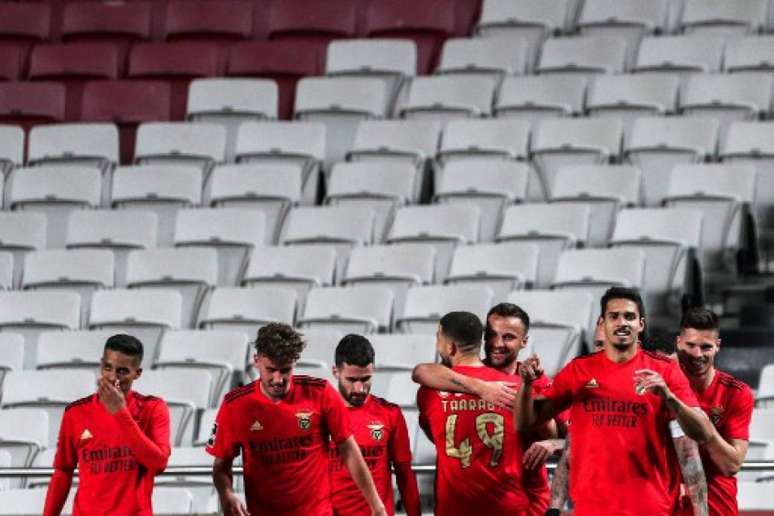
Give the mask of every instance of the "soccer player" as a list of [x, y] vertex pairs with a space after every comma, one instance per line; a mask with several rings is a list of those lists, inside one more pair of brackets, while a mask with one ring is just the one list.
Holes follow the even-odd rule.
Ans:
[[[531, 385], [542, 373], [537, 356], [526, 360], [519, 369], [522, 379], [515, 411], [519, 429], [526, 430], [566, 409], [571, 408], [571, 451], [570, 486], [576, 514], [580, 516], [608, 513], [617, 514], [672, 514], [678, 507], [680, 477], [677, 473], [677, 459], [668, 442], [670, 431], [674, 439], [686, 436], [702, 444], [710, 438], [709, 420], [701, 411], [685, 376], [673, 360], [640, 349], [637, 341], [645, 326], [643, 304], [638, 291], [612, 286], [601, 299], [601, 321], [605, 328], [605, 345], [601, 352], [577, 358], [560, 371], [549, 389], [533, 398]], [[700, 514], [706, 514], [706, 491], [702, 493], [703, 475], [700, 462], [696, 461], [694, 470], [684, 481], [689, 488], [696, 486], [697, 508]], [[678, 425], [669, 424], [675, 418]]]
[[677, 353], [680, 365], [686, 375], [702, 409], [712, 422], [710, 438], [700, 448], [702, 462], [707, 476], [709, 509], [711, 514], [728, 515], [738, 515], [736, 474], [744, 461], [748, 447], [749, 429], [754, 402], [753, 394], [747, 385], [729, 374], [715, 368], [714, 360], [720, 349], [719, 324], [717, 316], [709, 309], [698, 307], [687, 310], [682, 317], [677, 343]]
[[[420, 425], [435, 445], [437, 452], [435, 515], [442, 516], [481, 514], [498, 514], [525, 515], [530, 503], [522, 484], [523, 445], [513, 425], [512, 412], [473, 395], [435, 390], [423, 386], [418, 390], [417, 399]], [[468, 312], [450, 312], [441, 318], [436, 337], [437, 350], [444, 364], [459, 373], [490, 381], [508, 381], [508, 375], [484, 365], [480, 358], [480, 352], [483, 329], [478, 317]]]
[[76, 493], [73, 512], [74, 516], [122, 516], [152, 516], [151, 498], [154, 476], [165, 469], [170, 452], [170, 421], [168, 408], [164, 401], [156, 397], [139, 394], [131, 389], [133, 382], [142, 375], [143, 345], [134, 336], [118, 334], [110, 337], [105, 343], [96, 393], [69, 404], [63, 415], [54, 462], [55, 471], [49, 484], [43, 516], [57, 516], [61, 513], [71, 485], [74, 469], [78, 466], [80, 482]]
[[[271, 323], [258, 330], [254, 360], [260, 379], [226, 394], [218, 413], [206, 451], [215, 457], [213, 465], [213, 480], [226, 516], [292, 515], [297, 516], [329, 516], [333, 514], [328, 473], [328, 441], [333, 440], [345, 466], [368, 503], [373, 515], [385, 515], [385, 509], [350, 429], [349, 415], [341, 398], [327, 381], [306, 376], [293, 376], [293, 368], [306, 344], [302, 335], [286, 324]], [[243, 505], [233, 490], [233, 459], [242, 454], [247, 507]]]
[[[421, 516], [420, 500], [416, 479], [411, 467], [411, 451], [407, 426], [403, 414], [398, 406], [383, 399], [370, 394], [374, 370], [375, 353], [368, 339], [360, 335], [351, 334], [344, 337], [339, 343], [335, 351], [335, 366], [332, 371], [338, 382], [339, 391], [348, 409], [355, 439], [365, 460], [387, 513], [392, 516], [394, 511], [391, 464], [395, 471], [397, 483], [407, 516]], [[333, 509], [336, 516], [370, 516], [370, 509], [343, 463], [336, 447], [331, 442], [330, 469]]]

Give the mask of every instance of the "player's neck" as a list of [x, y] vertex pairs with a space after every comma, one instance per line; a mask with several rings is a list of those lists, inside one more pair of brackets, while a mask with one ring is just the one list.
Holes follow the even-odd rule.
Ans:
[[712, 383], [715, 377], [716, 369], [712, 365], [705, 374], [700, 375], [696, 376], [690, 375], [686, 375], [693, 391], [701, 393], [705, 391]]
[[[504, 364], [500, 367], [494, 367], [501, 372], [508, 375], [516, 375], [518, 368], [518, 362], [515, 360], [508, 364]], [[492, 366], [489, 364], [485, 364], [487, 365]]]
[[606, 344], [604, 348], [604, 352], [609, 360], [616, 363], [624, 363], [629, 361], [636, 355], [638, 348], [636, 342], [624, 349], [621, 349], [612, 344]]
[[453, 357], [451, 361], [453, 366], [483, 367], [484, 365], [479, 356], [475, 355], [461, 355]]

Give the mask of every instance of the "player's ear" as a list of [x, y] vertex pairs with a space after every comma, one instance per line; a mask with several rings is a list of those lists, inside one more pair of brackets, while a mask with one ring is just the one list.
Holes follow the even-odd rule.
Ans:
[[140, 378], [142, 374], [143, 371], [144, 370], [140, 367], [135, 370], [135, 380]]
[[332, 371], [334, 378], [339, 379], [339, 372], [338, 368], [334, 365], [333, 367], [332, 365]]
[[528, 345], [529, 338], [529, 334], [526, 334], [522, 340], [522, 344], [520, 349], [525, 349]]

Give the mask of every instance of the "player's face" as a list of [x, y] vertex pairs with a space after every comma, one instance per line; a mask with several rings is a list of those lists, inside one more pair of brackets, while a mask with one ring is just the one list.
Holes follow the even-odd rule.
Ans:
[[719, 350], [720, 342], [717, 331], [713, 330], [701, 330], [690, 328], [686, 328], [681, 331], [677, 338], [677, 353], [679, 362], [684, 372], [689, 376], [693, 376], [697, 377], [706, 375], [714, 365], [714, 359]]
[[370, 392], [373, 378], [374, 367], [372, 363], [364, 367], [349, 364], [345, 362], [339, 367], [334, 367], [333, 372], [338, 381], [339, 390], [341, 395], [348, 404], [355, 407], [359, 407], [364, 404]]
[[611, 344], [618, 350], [624, 350], [629, 348], [637, 343], [638, 337], [644, 328], [644, 321], [640, 316], [637, 304], [633, 301], [626, 299], [612, 299], [607, 302], [603, 321], [604, 329], [604, 336], [607, 342]]
[[142, 370], [139, 362], [136, 357], [133, 357], [114, 350], [105, 350], [101, 360], [100, 377], [117, 387], [126, 395], [129, 391], [134, 381], [140, 377]]
[[486, 331], [485, 350], [487, 360], [492, 367], [499, 368], [508, 366], [515, 362], [520, 351], [527, 345], [528, 337], [526, 328], [522, 320], [516, 317], [504, 317], [493, 314], [488, 318]]
[[451, 367], [451, 341], [444, 334], [439, 324], [436, 335], [436, 349], [439, 355], [442, 364], [446, 365], [447, 367]]
[[269, 358], [263, 355], [257, 354], [255, 357], [255, 365], [259, 372], [261, 386], [264, 393], [269, 397], [276, 400], [282, 399], [287, 394], [293, 369], [294, 363], [286, 364], [277, 364]]

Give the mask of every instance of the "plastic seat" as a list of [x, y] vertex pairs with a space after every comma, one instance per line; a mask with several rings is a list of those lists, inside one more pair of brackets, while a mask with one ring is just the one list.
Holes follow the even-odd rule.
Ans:
[[215, 289], [201, 309], [197, 326], [206, 329], [212, 329], [231, 330], [244, 332], [252, 338], [260, 327], [270, 322], [281, 322], [292, 325], [295, 319], [297, 295], [294, 290], [269, 286], [253, 286], [249, 288], [236, 288], [220, 287]]
[[697, 33], [703, 34], [709, 33], [725, 35], [754, 34], [766, 25], [767, 7], [769, 3], [764, 0], [753, 0], [731, 4], [717, 0], [685, 0], [685, 6], [683, 14], [681, 27], [684, 32], [692, 34]]
[[437, 182], [435, 201], [444, 204], [471, 204], [479, 208], [480, 218], [479, 241], [485, 242], [493, 241], [501, 222], [503, 213], [507, 205], [527, 199], [528, 184], [531, 168], [523, 163], [478, 159], [451, 162], [444, 167], [443, 174]]
[[120, 138], [120, 155], [122, 164], [131, 164], [134, 156], [136, 126], [142, 123], [170, 120], [171, 94], [169, 85], [156, 81], [97, 81], [87, 83], [84, 89], [81, 120], [91, 122], [112, 122], [118, 126]]
[[583, 113], [586, 94], [587, 79], [579, 75], [549, 74], [541, 76], [507, 77], [503, 82], [495, 102], [494, 113], [498, 118], [522, 118], [528, 120], [534, 128], [541, 119], [548, 118], [567, 117]]
[[212, 430], [215, 423], [218, 409], [214, 408], [210, 408], [204, 410], [200, 416], [197, 435], [195, 436], [193, 446], [197, 448], [201, 453], [201, 447], [205, 446], [212, 434]]
[[480, 212], [476, 206], [461, 204], [451, 204], [449, 205], [421, 206], [413, 206], [403, 207], [397, 210], [393, 223], [389, 230], [386, 242], [390, 244], [405, 244], [420, 245], [433, 248], [436, 252], [435, 277], [437, 282], [441, 282], [447, 276], [453, 252], [456, 246], [479, 242]]
[[10, 3], [0, 5], [0, 39], [12, 44], [22, 51], [26, 60], [26, 54], [32, 45], [50, 38], [51, 34], [51, 6], [45, 2]]
[[[183, 493], [183, 499], [178, 501], [182, 505], [173, 508], [176, 515], [183, 514], [199, 514], [204, 512], [202, 508], [207, 504], [215, 489], [211, 481], [206, 476], [163, 476], [154, 480], [154, 487], [160, 489], [160, 495], [156, 495], [154, 490], [154, 496], [166, 497], [171, 496], [181, 496], [177, 493]], [[199, 447], [183, 446], [185, 447], [173, 447], [167, 463], [169, 467], [187, 467], [191, 466], [206, 467], [211, 467], [214, 459]], [[154, 504], [154, 510], [158, 513], [161, 508], [159, 504]], [[188, 507], [192, 507], [191, 512], [182, 512]], [[210, 432], [212, 424], [206, 430]]]
[[8, 290], [14, 287], [13, 278], [14, 271], [13, 256], [12, 252], [0, 252], [0, 289], [4, 289]]
[[760, 407], [767, 407], [770, 402], [774, 401], [774, 364], [765, 365], [761, 370], [758, 386], [758, 390], [756, 394], [756, 401]]
[[588, 246], [601, 247], [606, 246], [614, 231], [617, 214], [621, 209], [638, 205], [641, 195], [641, 172], [637, 167], [630, 165], [601, 166], [597, 165], [581, 165], [577, 166], [566, 166], [559, 169], [550, 202], [565, 205], [585, 205], [590, 209]]
[[770, 483], [764, 482], [739, 482], [737, 496], [738, 506], [741, 511], [763, 511], [767, 512], [774, 509], [774, 502], [770, 495], [771, 488]]
[[490, 38], [454, 38], [446, 41], [441, 56], [439, 65], [435, 74], [451, 74], [456, 75], [488, 77], [500, 81], [504, 76], [520, 75], [526, 73], [530, 52], [527, 42], [520, 39], [514, 39], [506, 45], [498, 39]]
[[[49, 415], [47, 411], [41, 408], [16, 408], [3, 410], [0, 420], [0, 450], [10, 454], [10, 466], [27, 467], [31, 465], [36, 457], [43, 450], [49, 447]], [[17, 481], [16, 485], [21, 485], [22, 481]]]
[[637, 59], [632, 71], [636, 73], [647, 72], [663, 72], [684, 74], [701, 72], [706, 73], [713, 73], [721, 70], [724, 45], [724, 40], [721, 36], [703, 35], [695, 35], [693, 36], [671, 36], [647, 37], [642, 40]]
[[136, 164], [173, 164], [200, 166], [205, 180], [213, 166], [224, 161], [226, 148], [226, 129], [219, 125], [207, 123], [175, 122], [169, 123], [143, 123], [138, 127], [134, 159]]
[[568, 206], [544, 204], [523, 204], [509, 207], [506, 211], [496, 240], [501, 243], [514, 241], [537, 244], [540, 248], [536, 287], [541, 288], [548, 288], [554, 277], [561, 252], [585, 243], [588, 239], [590, 212], [588, 206]]
[[379, 385], [376, 395], [382, 397], [395, 404], [401, 407], [414, 408], [416, 405], [416, 393], [418, 389], [418, 385], [411, 380], [411, 373], [407, 371], [399, 371], [383, 372], [377, 376], [376, 381]]
[[239, 208], [221, 208], [213, 209], [202, 208], [182, 210], [177, 214], [174, 242], [177, 248], [210, 249], [217, 251], [218, 267], [217, 285], [229, 286], [238, 284], [243, 276], [251, 250], [266, 243], [264, 232], [266, 225], [263, 213], [259, 211]]
[[149, 369], [156, 357], [158, 341], [163, 332], [168, 329], [180, 329], [182, 317], [182, 295], [176, 290], [130, 289], [98, 290], [92, 297], [89, 321], [89, 329], [110, 331], [114, 333], [129, 333], [140, 339], [144, 346], [143, 368]]
[[435, 355], [436, 351], [432, 337], [424, 335], [393, 334], [391, 335], [371, 335], [369, 339], [375, 351], [375, 366], [378, 374], [385, 371], [412, 370], [418, 363], [430, 363], [435, 361]]
[[22, 79], [23, 68], [25, 63], [26, 51], [22, 48], [12, 42], [4, 41], [0, 40], [0, 80], [16, 81]]
[[239, 126], [236, 147], [236, 158], [238, 163], [259, 162], [268, 165], [279, 164], [296, 166], [302, 172], [302, 182], [303, 200], [308, 204], [315, 203], [321, 167], [326, 155], [326, 129], [324, 124], [316, 122], [246, 122]]
[[434, 69], [444, 40], [455, 33], [455, 14], [454, 9], [449, 8], [448, 2], [441, 0], [397, 0], [389, 2], [371, 2], [367, 7], [365, 19], [365, 34], [372, 38], [388, 38], [411, 39], [417, 44], [418, 70], [420, 74], [426, 74]]
[[533, 159], [539, 170], [541, 179], [546, 195], [550, 198], [558, 169], [564, 165], [597, 164], [604, 164], [620, 158], [623, 133], [623, 122], [616, 118], [592, 118], [588, 119], [572, 119], [542, 120], [539, 125], [532, 144]]
[[521, 120], [502, 119], [498, 120], [473, 120], [465, 119], [451, 121], [445, 126], [441, 143], [438, 153], [438, 160], [445, 163], [456, 160], [487, 158], [491, 159], [524, 160], [528, 159], [528, 148], [530, 133], [530, 126], [528, 122]]
[[0, 126], [0, 175], [6, 176], [15, 166], [19, 166], [24, 162], [25, 136], [24, 132], [21, 128], [13, 126]]
[[452, 261], [449, 275], [446, 279], [445, 284], [458, 285], [483, 286], [491, 289], [495, 300], [505, 299], [511, 291], [526, 288], [530, 288], [535, 284], [539, 260], [539, 248], [536, 244], [514, 242], [497, 244], [482, 244], [458, 247], [455, 251]]
[[64, 248], [68, 214], [74, 211], [99, 207], [102, 193], [102, 180], [100, 171], [92, 168], [61, 166], [44, 166], [16, 169], [13, 173], [8, 199], [9, 206], [15, 210], [42, 212], [47, 217], [47, 227], [46, 247], [53, 248]]
[[25, 346], [25, 340], [23, 335], [6, 332], [0, 332], [0, 386], [5, 377], [9, 372], [23, 369]]
[[40, 334], [37, 352], [37, 369], [81, 369], [91, 372], [100, 366], [106, 340], [116, 333], [108, 330], [102, 331], [78, 330], [74, 331], [46, 331]]
[[302, 121], [323, 123], [326, 127], [326, 163], [333, 163], [342, 160], [347, 151], [351, 148], [359, 121], [374, 118], [382, 118], [388, 115], [389, 95], [385, 82], [379, 78], [361, 77], [320, 77], [318, 78], [303, 78], [297, 84], [294, 114], [294, 118]]
[[598, 36], [583, 36], [585, 37], [548, 39], [543, 47], [541, 56], [535, 72], [542, 75], [548, 74], [579, 75], [590, 79], [599, 74], [611, 74], [626, 72], [627, 50], [626, 41], [621, 37]]
[[34, 125], [49, 123], [61, 122], [65, 120], [65, 109], [66, 105], [65, 88], [62, 84], [51, 82], [0, 82], [0, 123], [20, 126], [27, 131]]
[[67, 43], [76, 42], [107, 42], [116, 45], [125, 57], [130, 45], [136, 42], [150, 39], [152, 26], [152, 7], [150, 3], [142, 2], [110, 3], [68, 2], [64, 7], [62, 26], [62, 40]]
[[358, 19], [358, 0], [336, 0], [322, 4], [309, 3], [304, 0], [291, 0], [278, 3], [273, 3], [269, 17], [269, 39], [288, 39], [313, 44], [328, 44], [332, 39], [352, 37], [356, 34]]
[[774, 67], [774, 37], [770, 36], [756, 36], [737, 38], [728, 41], [725, 48], [724, 63], [724, 70], [729, 73], [746, 72], [759, 72], [766, 73], [771, 71]]
[[277, 83], [279, 95], [279, 118], [286, 120], [291, 118], [293, 111], [296, 86], [299, 79], [306, 76], [315, 76], [322, 75], [324, 71], [323, 63], [325, 50], [324, 45], [310, 45], [302, 41], [271, 41], [267, 42], [235, 43], [230, 50], [226, 76], [245, 78], [250, 77], [272, 79]]
[[674, 314], [678, 314], [683, 295], [701, 296], [700, 278], [696, 278], [694, 270], [698, 267], [697, 254], [701, 249], [701, 241], [703, 214], [698, 210], [670, 208], [649, 208], [645, 209], [623, 210], [618, 213], [615, 229], [610, 242], [611, 246], [640, 249], [646, 253], [646, 267], [642, 291], [648, 302], [648, 317], [665, 316], [674, 324]]
[[16, 286], [20, 284], [25, 254], [33, 250], [46, 248], [46, 232], [47, 218], [42, 213], [2, 212], [0, 216], [0, 251], [9, 252], [13, 255], [13, 274], [12, 285]]
[[[344, 335], [341, 331], [332, 330], [306, 329], [303, 334], [306, 346], [302, 354], [297, 363], [303, 367], [317, 367], [329, 370], [334, 364], [335, 354], [335, 350]], [[368, 337], [370, 341], [377, 335], [372, 334]]]
[[407, 102], [402, 106], [400, 114], [403, 118], [412, 119], [425, 119], [438, 120], [442, 122], [460, 118], [474, 118], [490, 116], [494, 97], [496, 83], [489, 78], [473, 76], [433, 76], [431, 77], [419, 77], [413, 80], [410, 87]]
[[170, 86], [170, 92], [171, 110], [170, 115], [173, 120], [185, 120], [188, 91], [189, 84], [194, 78], [213, 77], [221, 73], [219, 50], [216, 44], [201, 42], [177, 42], [164, 44], [154, 43], [141, 43], [133, 46], [129, 56], [127, 77], [133, 79], [164, 81]]
[[345, 334], [352, 333], [373, 333], [390, 328], [393, 312], [393, 295], [390, 289], [382, 286], [362, 285], [355, 286], [322, 288], [311, 289], [308, 295], [302, 316], [298, 318], [297, 325], [302, 328], [338, 330]]
[[595, 299], [599, 299], [610, 286], [621, 286], [631, 288], [641, 288], [644, 281], [646, 254], [641, 250], [637, 249], [615, 248], [613, 249], [597, 249], [567, 250], [560, 255], [556, 274], [552, 285], [553, 289], [571, 289], [591, 293]]
[[407, 296], [404, 310], [402, 314], [396, 314], [395, 325], [396, 330], [403, 333], [424, 334], [433, 334], [437, 331], [438, 323], [442, 316], [451, 311], [466, 311], [475, 313], [482, 321], [492, 304], [493, 298], [493, 293], [491, 289], [485, 287], [463, 286], [454, 285], [450, 286], [433, 285], [435, 286], [419, 286], [409, 289]]
[[371, 208], [374, 214], [374, 238], [377, 242], [381, 241], [397, 207], [418, 201], [420, 178], [416, 168], [406, 163], [372, 162], [356, 162], [352, 163], [337, 163], [333, 168], [327, 189], [326, 204], [338, 206], [357, 206]]
[[237, 41], [252, 39], [252, 14], [253, 4], [247, 1], [231, 2], [213, 2], [209, 0], [197, 0], [193, 2], [187, 1], [174, 0], [166, 3], [166, 11], [164, 31], [164, 40], [169, 41], [199, 41], [212, 42], [224, 45]]
[[46, 164], [55, 165], [59, 164], [67, 165], [94, 166], [104, 174], [112, 169], [119, 162], [119, 135], [117, 127], [113, 124], [103, 123], [97, 124], [77, 123], [36, 126], [29, 133], [28, 164], [33, 165]]

